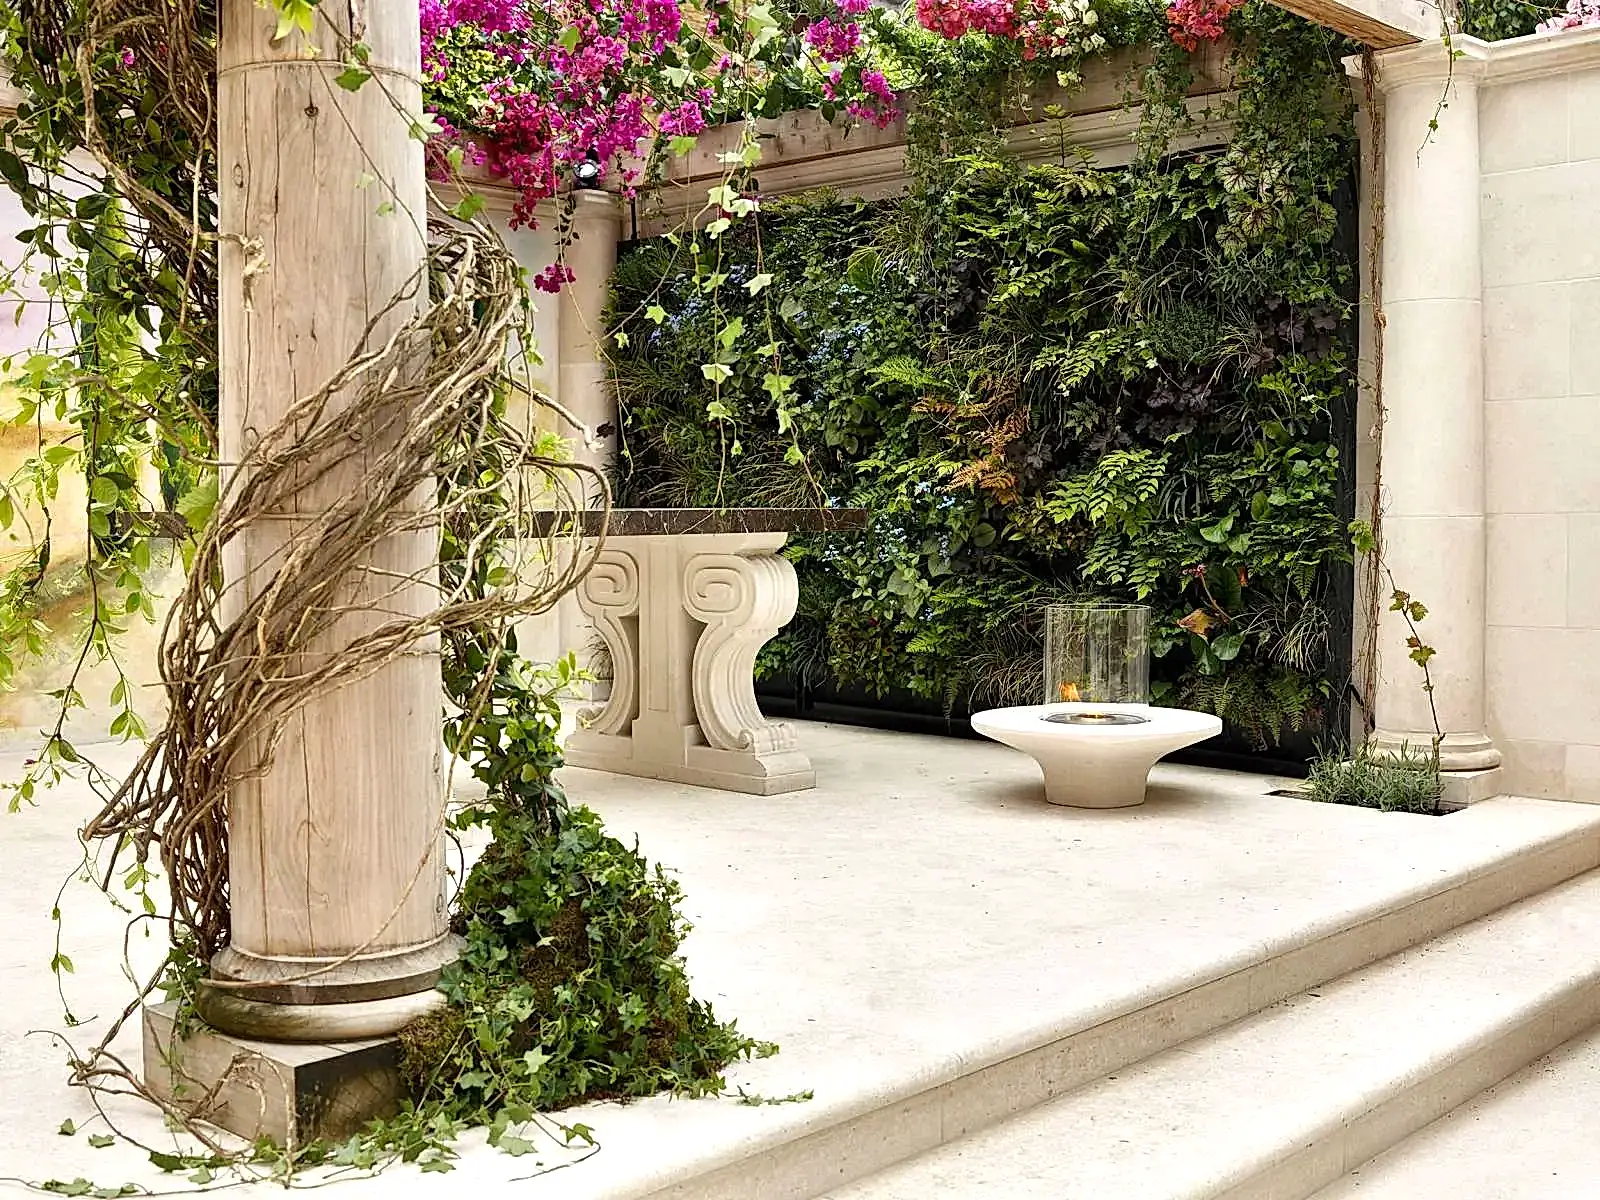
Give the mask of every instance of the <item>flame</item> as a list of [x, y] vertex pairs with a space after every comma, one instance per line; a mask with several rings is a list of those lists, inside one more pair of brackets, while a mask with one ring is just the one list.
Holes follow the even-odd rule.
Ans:
[[1059, 686], [1060, 698], [1062, 702], [1078, 702], [1082, 699], [1078, 686], [1072, 682], [1061, 682]]

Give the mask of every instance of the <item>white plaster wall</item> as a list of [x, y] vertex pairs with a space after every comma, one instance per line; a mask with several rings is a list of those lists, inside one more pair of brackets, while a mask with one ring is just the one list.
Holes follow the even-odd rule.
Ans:
[[1504, 791], [1600, 802], [1600, 225], [1600, 41], [1582, 61], [1559, 73], [1498, 83], [1491, 74], [1480, 96], [1480, 132], [1487, 522], [1486, 683], [1489, 730], [1504, 756]]

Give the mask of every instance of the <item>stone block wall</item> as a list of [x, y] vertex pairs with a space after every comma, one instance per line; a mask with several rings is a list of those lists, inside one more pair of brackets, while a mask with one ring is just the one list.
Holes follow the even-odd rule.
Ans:
[[1489, 72], [1479, 96], [1486, 526], [1485, 695], [1489, 732], [1504, 759], [1503, 790], [1521, 794], [1600, 802], [1600, 223], [1600, 30], [1518, 40], [1541, 44], [1543, 63], [1524, 54], [1517, 69]]

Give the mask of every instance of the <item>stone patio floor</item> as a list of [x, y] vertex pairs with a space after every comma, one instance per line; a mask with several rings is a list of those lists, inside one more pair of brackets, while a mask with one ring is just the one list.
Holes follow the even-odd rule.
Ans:
[[[563, 775], [570, 794], [681, 876], [695, 930], [685, 947], [698, 994], [748, 1033], [780, 1043], [779, 1056], [733, 1069], [729, 1083], [769, 1097], [811, 1090], [810, 1102], [751, 1107], [730, 1099], [592, 1105], [562, 1115], [593, 1127], [599, 1150], [509, 1157], [468, 1138], [454, 1174], [429, 1177], [408, 1166], [341, 1184], [337, 1195], [494, 1194], [511, 1179], [528, 1199], [645, 1196], [712, 1169], [898, 1103], [1072, 1033], [1273, 959], [1274, 955], [1468, 880], [1509, 858], [1600, 827], [1600, 807], [1503, 798], [1445, 818], [1376, 813], [1268, 795], [1283, 779], [1160, 765], [1145, 806], [1092, 813], [1045, 805], [1036, 766], [1021, 754], [986, 743], [801, 723], [801, 743], [816, 762], [819, 788], [769, 799], [571, 769]], [[66, 1088], [63, 1048], [45, 1031], [57, 1030], [86, 1045], [130, 994], [119, 967], [125, 919], [79, 884], [61, 902], [74, 974], [64, 977], [68, 1004], [86, 1026], [66, 1031], [51, 974], [53, 895], [80, 857], [75, 831], [94, 806], [83, 788], [65, 789], [0, 824], [0, 1176], [31, 1180], [87, 1178], [99, 1185], [185, 1186], [149, 1166], [145, 1151], [123, 1144], [93, 1150], [84, 1135], [102, 1130], [86, 1095]], [[175, 1138], [137, 1101], [113, 1100], [108, 1110], [151, 1148], [172, 1148]], [[159, 960], [160, 946], [136, 934], [131, 948], [141, 964]], [[133, 751], [117, 746], [102, 758], [125, 769]], [[14, 774], [20, 758], [0, 756], [0, 774]], [[69, 1117], [81, 1131], [68, 1139], [55, 1131]], [[129, 1025], [126, 1050], [137, 1056], [137, 1025]]]

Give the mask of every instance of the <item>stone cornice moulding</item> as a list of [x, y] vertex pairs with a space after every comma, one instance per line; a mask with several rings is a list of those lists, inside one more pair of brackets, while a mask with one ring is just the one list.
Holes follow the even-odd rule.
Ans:
[[[1488, 52], [1484, 82], [1493, 85], [1567, 74], [1582, 70], [1600, 68], [1600, 27], [1583, 27], [1554, 33], [1536, 34], [1485, 45]], [[1589, 120], [1600, 119], [1600, 114], [1591, 114]]]
[[[820, 154], [787, 163], [781, 156], [757, 169], [762, 197], [773, 198], [829, 188], [847, 197], [871, 200], [883, 199], [903, 192], [909, 184], [903, 140], [874, 144], [875, 138], [857, 148]], [[1088, 151], [1091, 166], [1107, 168], [1129, 165], [1138, 154], [1134, 139], [1143, 109], [1138, 106], [1101, 110], [1015, 127], [1005, 133], [1006, 150], [1024, 165], [1067, 160], [1078, 150]], [[637, 236], [656, 236], [688, 223], [707, 206], [706, 190], [721, 181], [720, 174], [666, 184], [637, 200]], [[1234, 102], [1238, 93], [1227, 91], [1189, 97], [1185, 102], [1194, 123], [1172, 139], [1173, 150], [1191, 150], [1226, 145], [1235, 129]]]
[[[1442, 39], [1383, 52], [1374, 58], [1378, 68], [1373, 84], [1379, 92], [1418, 83], [1442, 84], [1448, 79], [1474, 79], [1486, 87], [1600, 68], [1600, 27], [1587, 27], [1550, 33], [1537, 34], [1491, 43], [1465, 35], [1454, 35], [1448, 47]], [[1348, 72], [1359, 78], [1363, 72], [1362, 58], [1352, 56], [1344, 61]]]

